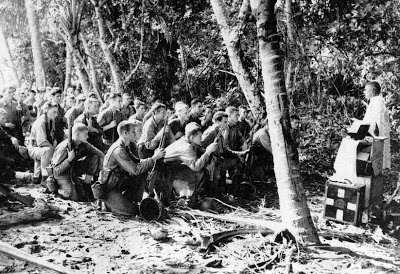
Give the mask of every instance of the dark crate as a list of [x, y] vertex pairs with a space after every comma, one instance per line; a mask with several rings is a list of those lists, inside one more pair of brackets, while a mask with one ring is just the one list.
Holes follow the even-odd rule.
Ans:
[[328, 181], [326, 184], [325, 197], [325, 203], [324, 214], [325, 218], [338, 221], [340, 222], [352, 224], [358, 226], [361, 222], [362, 213], [364, 206], [365, 186], [346, 184], [344, 183]]

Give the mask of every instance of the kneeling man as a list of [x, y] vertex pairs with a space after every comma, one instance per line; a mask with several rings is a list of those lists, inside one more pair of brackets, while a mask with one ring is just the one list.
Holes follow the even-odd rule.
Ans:
[[172, 168], [168, 169], [171, 174], [175, 191], [178, 192], [180, 197], [185, 197], [187, 198], [192, 195], [195, 190], [198, 189], [200, 181], [202, 180], [205, 173], [205, 167], [210, 161], [210, 156], [218, 147], [218, 143], [214, 142], [208, 145], [204, 152], [201, 146], [202, 134], [201, 126], [194, 122], [192, 122], [185, 126], [185, 136], [174, 142], [166, 148], [165, 162], [170, 164], [175, 163], [176, 165], [171, 166]]
[[107, 185], [107, 192], [103, 201], [112, 211], [124, 215], [138, 215], [138, 203], [142, 199], [146, 184], [147, 173], [154, 165], [157, 160], [162, 158], [165, 153], [164, 149], [156, 149], [152, 157], [144, 159], [139, 159], [137, 150], [137, 146], [135, 142], [139, 138], [141, 128], [139, 123], [131, 123], [123, 120], [117, 127], [119, 139], [109, 148], [105, 157], [104, 166], [101, 175], [101, 182]]
[[90, 185], [94, 177], [97, 177], [101, 167], [103, 166], [104, 154], [99, 150], [87, 142], [89, 130], [87, 126], [81, 123], [76, 123], [72, 129], [72, 142], [69, 146], [68, 139], [61, 142], [56, 148], [52, 160], [53, 173], [58, 187], [58, 193], [63, 197], [75, 201], [80, 201], [83, 197], [79, 197], [74, 182], [78, 182], [79, 177], [83, 177], [84, 184], [88, 186], [90, 191]]

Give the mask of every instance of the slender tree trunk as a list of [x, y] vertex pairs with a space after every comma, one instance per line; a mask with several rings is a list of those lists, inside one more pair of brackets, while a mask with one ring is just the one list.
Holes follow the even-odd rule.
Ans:
[[35, 7], [33, 5], [33, 0], [25, 0], [25, 4], [26, 10], [31, 39], [31, 43], [34, 63], [34, 67], [36, 82], [36, 87], [38, 88], [46, 86], [43, 62], [43, 57], [40, 39], [39, 22], [38, 16], [37, 16]]
[[11, 70], [15, 84], [19, 87], [20, 87], [20, 80], [15, 66], [13, 60], [11, 53], [6, 35], [2, 25], [2, 23], [0, 23], [0, 42], [2, 45], [4, 49], [4, 54], [7, 61], [7, 64], [8, 66]]
[[67, 90], [71, 83], [71, 79], [73, 63], [73, 58], [70, 47], [67, 44], [65, 49], [66, 51], [66, 61], [65, 59], [66, 67], [65, 77], [64, 90], [64, 94], [66, 94], [66, 90]]
[[85, 68], [85, 64], [83, 64], [83, 60], [81, 54], [78, 49], [73, 49], [73, 59], [76, 71], [78, 75], [80, 83], [81, 83], [82, 91], [87, 94], [88, 92], [89, 94], [91, 86], [88, 74]]
[[123, 91], [123, 84], [122, 75], [116, 59], [113, 53], [110, 49], [108, 43], [109, 39], [108, 38], [109, 34], [106, 25], [105, 20], [102, 13], [101, 8], [99, 5], [99, 1], [95, 0], [92, 0], [93, 6], [94, 4], [96, 14], [99, 32], [99, 42], [110, 68], [115, 88], [117, 92], [122, 93]]
[[279, 52], [279, 38], [276, 27], [276, 17], [274, 13], [274, 7], [277, 0], [250, 0], [251, 8], [254, 15], [257, 21], [257, 31], [265, 94], [269, 130], [274, 161], [274, 169], [277, 182], [282, 220], [284, 225], [300, 242], [310, 244], [319, 244], [319, 238], [311, 217], [301, 178], [299, 161], [296, 147], [291, 137], [290, 130], [291, 130], [287, 95], [285, 88], [283, 68], [283, 62]]
[[80, 35], [81, 40], [85, 50], [87, 57], [88, 55], [88, 60], [90, 68], [89, 67], [90, 73], [90, 77], [93, 89], [94, 93], [95, 92], [97, 97], [100, 102], [102, 102], [102, 99], [100, 94], [97, 76], [95, 63], [94, 61], [92, 52], [91, 52], [86, 39], [85, 35], [81, 32]]
[[243, 53], [240, 46], [240, 36], [244, 26], [244, 23], [250, 10], [249, 0], [244, 0], [240, 9], [239, 14], [240, 23], [234, 27], [230, 26], [228, 14], [223, 0], [210, 0], [218, 24], [222, 35], [223, 40], [227, 48], [228, 54], [232, 67], [241, 88], [253, 113], [257, 113], [257, 110], [261, 108], [261, 100], [259, 92], [256, 88], [256, 81], [248, 68], [243, 64]]
[[[294, 81], [297, 80], [293, 77], [294, 67], [294, 62], [293, 57], [296, 46], [295, 42], [294, 33], [293, 21], [292, 14], [292, 0], [284, 0], [284, 12], [286, 24], [287, 44], [286, 64], [285, 68], [286, 78], [285, 85], [286, 83], [286, 89], [288, 94], [289, 102], [292, 103]], [[289, 105], [292, 106], [292, 104]]]

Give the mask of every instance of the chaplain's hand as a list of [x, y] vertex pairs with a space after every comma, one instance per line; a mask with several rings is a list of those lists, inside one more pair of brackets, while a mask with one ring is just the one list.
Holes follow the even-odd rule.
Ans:
[[164, 157], [165, 155], [165, 151], [166, 150], [157, 148], [154, 153], [154, 154], [151, 158], [155, 161]]
[[211, 143], [208, 147], [207, 145], [206, 152], [209, 155], [214, 152], [218, 149], [218, 143], [214, 142], [216, 143]]

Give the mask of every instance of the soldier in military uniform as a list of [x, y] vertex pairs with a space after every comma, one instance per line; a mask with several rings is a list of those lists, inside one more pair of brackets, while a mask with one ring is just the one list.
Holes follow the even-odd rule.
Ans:
[[105, 157], [104, 164], [100, 179], [102, 183], [107, 185], [107, 190], [106, 197], [101, 200], [114, 212], [125, 215], [135, 215], [139, 212], [137, 203], [141, 201], [145, 189], [147, 173], [154, 165], [155, 161], [163, 157], [165, 153], [163, 149], [156, 149], [153, 156], [142, 160], [138, 158], [135, 141], [140, 133], [137, 126], [139, 123], [133, 124], [123, 120], [118, 126], [119, 139], [110, 147]]
[[67, 129], [67, 120], [65, 117], [65, 111], [63, 107], [61, 106], [62, 94], [62, 90], [58, 87], [54, 87], [51, 91], [50, 96], [52, 104], [57, 105], [58, 109], [58, 113], [56, 118], [55, 119], [55, 128], [54, 137], [57, 142], [57, 144], [61, 143], [65, 138], [65, 135], [64, 130]]
[[40, 183], [40, 176], [42, 176], [42, 181], [44, 185], [45, 180], [49, 175], [46, 169], [46, 167], [50, 164], [57, 142], [55, 139], [55, 120], [58, 114], [58, 105], [47, 102], [43, 107], [45, 112], [33, 123], [30, 137], [31, 139], [31, 143], [28, 149], [29, 156], [33, 159], [35, 163], [34, 168], [34, 174], [33, 179], [34, 183]]
[[103, 131], [103, 135], [104, 151], [105, 151], [118, 139], [118, 135], [117, 128], [118, 124], [125, 119], [125, 118], [121, 111], [120, 112], [121, 107], [122, 95], [119, 93], [111, 93], [109, 101], [109, 107], [100, 112], [97, 119], [98, 124], [102, 127]]
[[[223, 189], [226, 184], [225, 180], [226, 170], [233, 169], [239, 165], [240, 161], [240, 157], [245, 156], [248, 152], [248, 150], [244, 151], [237, 151], [230, 148], [228, 141], [229, 131], [228, 118], [228, 114], [221, 111], [217, 111], [213, 117], [214, 124], [205, 131], [202, 136], [202, 145], [205, 147], [209, 145], [214, 142], [217, 137], [219, 146], [217, 151], [213, 154], [215, 165], [215, 167], [210, 173], [212, 180], [210, 187], [210, 194], [213, 196], [221, 196], [223, 193]], [[230, 174], [232, 180], [236, 182], [237, 174]], [[222, 132], [220, 137], [218, 139], [219, 132]]]
[[102, 138], [103, 132], [101, 127], [98, 123], [96, 117], [99, 111], [99, 101], [94, 98], [87, 98], [84, 104], [84, 112], [78, 116], [74, 123], [81, 123], [88, 126], [89, 131], [88, 136], [88, 142], [97, 148], [104, 152], [104, 146]]
[[[138, 142], [138, 154], [141, 159], [145, 159], [151, 157], [153, 154], [155, 149], [159, 146], [162, 139], [164, 133], [163, 128], [165, 122], [166, 112], [166, 106], [161, 103], [155, 103], [152, 108], [151, 112], [153, 113], [151, 118], [148, 119], [144, 124], [140, 138]], [[165, 146], [171, 143], [175, 140], [171, 130], [170, 130], [169, 126], [166, 126], [165, 131], [165, 138], [166, 142]]]
[[10, 135], [18, 139], [21, 145], [24, 145], [24, 140], [23, 129], [22, 125], [30, 121], [31, 117], [30, 112], [27, 106], [23, 102], [15, 100], [14, 94], [15, 94], [15, 87], [7, 87], [3, 94], [3, 98], [0, 101], [0, 107], [4, 109], [7, 113], [6, 118], [6, 122], [4, 125], [4, 130]]
[[128, 93], [123, 93], [122, 98], [122, 104], [121, 111], [126, 119], [128, 119], [133, 115], [136, 113], [131, 95]]
[[8, 134], [3, 128], [4, 124], [6, 123], [6, 119], [7, 113], [5, 110], [0, 108], [0, 164], [1, 166], [0, 175], [2, 179], [2, 182], [7, 182], [15, 178], [15, 168], [16, 164], [20, 158], [18, 150], [19, 146], [18, 140], [14, 137]]
[[[201, 145], [202, 130], [200, 125], [194, 122], [192, 122], [185, 126], [185, 135], [181, 138], [167, 147], [164, 161], [168, 164], [169, 162], [170, 167], [167, 166], [167, 170], [171, 173], [171, 177], [175, 191], [179, 194], [180, 198], [184, 196], [188, 198], [198, 188], [201, 180], [205, 178], [206, 165], [209, 164], [211, 158], [211, 154], [218, 149], [218, 143], [214, 142], [208, 145], [206, 149], [204, 150]], [[170, 166], [173, 162], [174, 166]]]
[[104, 153], [87, 142], [89, 129], [86, 125], [77, 122], [72, 128], [72, 141], [70, 145], [67, 139], [60, 143], [56, 148], [51, 162], [52, 164], [54, 179], [56, 180], [58, 188], [58, 193], [63, 197], [75, 201], [81, 200], [85, 197], [79, 197], [76, 187], [74, 186], [83, 174], [84, 179], [82, 183], [88, 186], [91, 185], [93, 178], [96, 178], [103, 164]]

